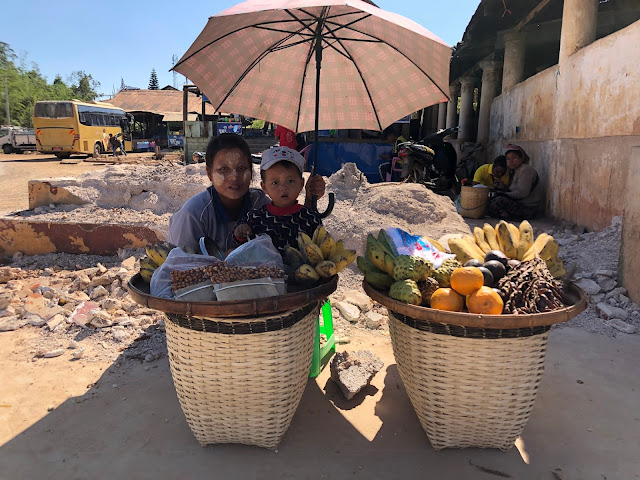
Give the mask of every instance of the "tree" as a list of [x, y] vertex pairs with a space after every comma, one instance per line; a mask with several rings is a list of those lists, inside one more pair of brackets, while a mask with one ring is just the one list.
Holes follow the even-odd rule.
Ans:
[[152, 69], [150, 77], [148, 89], [151, 90], [157, 90], [159, 89], [159, 85], [157, 75], [155, 69]]
[[68, 81], [71, 83], [71, 88], [74, 98], [85, 101], [94, 101], [97, 96], [99, 95], [96, 90], [100, 86], [100, 82], [94, 80], [90, 74], [87, 74], [83, 71], [76, 71], [71, 74]]

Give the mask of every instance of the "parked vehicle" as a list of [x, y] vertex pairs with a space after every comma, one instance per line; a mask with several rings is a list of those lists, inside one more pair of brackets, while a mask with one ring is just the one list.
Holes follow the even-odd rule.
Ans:
[[410, 141], [401, 143], [398, 149], [398, 157], [403, 160], [403, 168], [400, 180], [419, 183], [436, 192], [454, 198], [460, 191], [460, 181], [456, 176], [457, 154], [452, 144], [443, 140], [448, 136], [457, 131], [457, 127], [439, 131], [426, 137], [419, 142]]
[[70, 101], [37, 101], [34, 108], [34, 129], [36, 133], [36, 141], [38, 152], [54, 154], [60, 159], [67, 158], [72, 154], [100, 154], [109, 151], [108, 141], [109, 135], [120, 136], [126, 151], [132, 151], [130, 123], [130, 118], [123, 110], [108, 103], [100, 102], [83, 102], [76, 100]]
[[14, 126], [2, 126], [0, 129], [0, 146], [4, 154], [21, 153], [25, 151], [36, 151], [36, 137], [33, 129], [24, 129]]

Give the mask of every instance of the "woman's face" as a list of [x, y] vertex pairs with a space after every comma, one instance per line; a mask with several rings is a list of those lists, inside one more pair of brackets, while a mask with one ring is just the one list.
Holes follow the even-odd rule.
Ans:
[[237, 200], [243, 197], [248, 191], [251, 180], [252, 169], [250, 160], [246, 157], [240, 149], [236, 148], [227, 149], [221, 150], [214, 156], [211, 168], [207, 168], [207, 174], [213, 186], [220, 197], [232, 200]]
[[506, 154], [507, 166], [509, 170], [515, 170], [519, 168], [523, 163], [523, 158], [518, 155], [517, 153], [513, 152], [509, 152]]

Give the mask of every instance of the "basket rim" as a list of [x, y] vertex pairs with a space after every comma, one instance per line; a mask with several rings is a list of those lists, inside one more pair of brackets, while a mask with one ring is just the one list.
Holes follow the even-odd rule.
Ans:
[[337, 289], [338, 275], [334, 275], [325, 282], [309, 289], [282, 295], [246, 300], [212, 301], [208, 302], [192, 302], [156, 297], [143, 290], [145, 283], [138, 272], [127, 282], [127, 290], [134, 301], [146, 307], [167, 313], [178, 314], [197, 317], [242, 317], [262, 315], [267, 315], [289, 311], [326, 298]]
[[458, 326], [491, 329], [506, 329], [543, 326], [566, 322], [586, 309], [588, 304], [588, 298], [584, 291], [573, 283], [569, 283], [569, 294], [575, 300], [574, 304], [567, 307], [549, 312], [533, 314], [508, 314], [494, 315], [474, 314], [466, 312], [451, 312], [407, 304], [391, 298], [371, 286], [367, 281], [363, 279], [363, 289], [370, 298], [392, 311], [409, 317]]

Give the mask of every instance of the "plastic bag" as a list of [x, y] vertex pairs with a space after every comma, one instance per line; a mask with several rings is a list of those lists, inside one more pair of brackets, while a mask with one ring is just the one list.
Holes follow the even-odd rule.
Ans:
[[225, 262], [230, 266], [255, 267], [260, 267], [266, 265], [271, 265], [283, 268], [283, 261], [280, 253], [274, 246], [270, 237], [265, 234], [261, 234], [250, 240], [246, 243], [235, 249], [226, 257]]
[[436, 269], [440, 267], [444, 261], [450, 258], [455, 258], [455, 255], [441, 252], [423, 237], [410, 234], [402, 229], [391, 227], [384, 229], [388, 240], [396, 250], [398, 255], [407, 255], [419, 257], [429, 261], [433, 264], [433, 268]]
[[154, 296], [164, 298], [174, 298], [174, 293], [172, 289], [171, 271], [183, 271], [210, 265], [221, 261], [217, 257], [194, 254], [188, 254], [178, 247], [172, 249], [163, 264], [155, 270], [152, 276], [150, 284], [150, 293]]
[[458, 214], [462, 213], [461, 212], [461, 195], [457, 195], [454, 201], [454, 205]]

